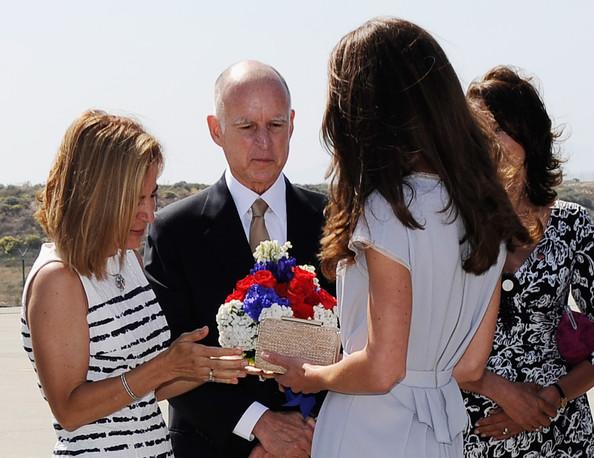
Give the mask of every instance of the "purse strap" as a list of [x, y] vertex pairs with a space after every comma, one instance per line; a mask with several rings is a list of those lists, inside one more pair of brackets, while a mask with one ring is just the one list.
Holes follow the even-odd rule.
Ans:
[[573, 312], [570, 307], [569, 304], [566, 304], [565, 307], [565, 313], [566, 313], [569, 320], [571, 326], [574, 331], [577, 330], [577, 324], [573, 315]]

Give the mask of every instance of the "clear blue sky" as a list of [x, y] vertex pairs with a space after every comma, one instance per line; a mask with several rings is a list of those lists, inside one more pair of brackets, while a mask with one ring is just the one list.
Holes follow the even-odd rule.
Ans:
[[85, 109], [93, 107], [137, 117], [164, 145], [167, 163], [160, 182], [169, 183], [180, 181], [211, 183], [220, 176], [224, 167], [223, 154], [208, 136], [205, 119], [212, 110], [212, 84], [219, 73], [231, 63], [251, 57], [272, 64], [285, 76], [292, 91], [296, 126], [286, 173], [295, 183], [321, 183], [329, 159], [319, 142], [319, 129], [325, 98], [327, 56], [340, 37], [369, 18], [383, 14], [406, 18], [428, 29], [441, 42], [464, 86], [496, 64], [514, 64], [539, 77], [546, 105], [556, 124], [565, 125], [566, 141], [561, 145], [568, 161], [565, 167], [568, 176], [594, 179], [594, 103], [593, 86], [594, 2], [587, 0], [557, 1], [513, 0], [488, 1], [484, 0], [381, 0], [221, 1], [216, 2], [115, 0], [89, 1], [60, 0], [23, 2], [0, 0], [0, 183], [43, 183], [66, 126]]

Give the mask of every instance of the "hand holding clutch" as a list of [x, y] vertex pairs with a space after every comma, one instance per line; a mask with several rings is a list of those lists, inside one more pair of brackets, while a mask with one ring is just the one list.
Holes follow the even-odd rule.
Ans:
[[275, 353], [280, 355], [294, 358], [317, 365], [328, 365], [337, 361], [340, 353], [340, 338], [337, 327], [323, 326], [317, 321], [284, 317], [280, 319], [272, 318], [264, 319], [259, 326], [255, 363], [257, 368], [282, 374], [287, 370], [281, 365], [276, 365], [262, 357], [262, 353]]
[[277, 373], [274, 378], [278, 383], [282, 392], [286, 387], [293, 393], [297, 394], [301, 393], [305, 394], [316, 393], [324, 389], [316, 383], [315, 377], [312, 376], [316, 366], [311, 365], [302, 359], [296, 357], [284, 356], [277, 353], [262, 352], [261, 358], [277, 367], [281, 367], [284, 372], [281, 374]]

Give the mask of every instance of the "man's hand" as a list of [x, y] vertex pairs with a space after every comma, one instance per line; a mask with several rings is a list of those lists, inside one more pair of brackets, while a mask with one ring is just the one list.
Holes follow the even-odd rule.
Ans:
[[248, 458], [274, 458], [274, 455], [271, 454], [266, 451], [261, 445], [257, 445], [251, 452]]
[[[256, 453], [250, 456], [259, 458], [268, 456], [294, 458], [309, 457], [311, 452], [311, 445], [315, 423], [313, 419], [308, 418], [306, 422], [298, 412], [275, 412], [267, 410], [260, 418], [254, 427], [253, 432], [256, 437], [262, 446], [256, 447], [252, 453]], [[258, 450], [262, 448], [265, 450]]]

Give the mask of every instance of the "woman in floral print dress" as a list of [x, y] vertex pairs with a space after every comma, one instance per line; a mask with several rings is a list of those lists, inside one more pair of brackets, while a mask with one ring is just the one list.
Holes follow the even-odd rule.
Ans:
[[556, 134], [551, 130], [551, 121], [537, 92], [529, 80], [508, 67], [497, 67], [487, 73], [482, 80], [471, 85], [468, 94], [470, 101], [493, 125], [501, 146], [498, 168], [512, 202], [524, 225], [529, 229], [534, 243], [508, 254], [502, 285], [502, 298], [493, 349], [483, 376], [479, 381], [463, 385], [465, 401], [471, 424], [465, 436], [465, 457], [594, 457], [594, 439], [592, 417], [585, 392], [594, 385], [594, 355], [572, 368], [560, 356], [555, 337], [556, 331], [571, 292], [578, 307], [594, 322], [594, 226], [588, 211], [579, 205], [557, 200], [553, 187], [561, 182], [560, 160], [555, 155]]

